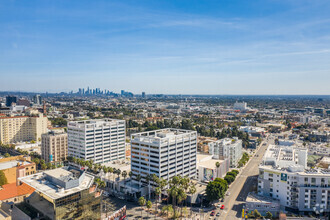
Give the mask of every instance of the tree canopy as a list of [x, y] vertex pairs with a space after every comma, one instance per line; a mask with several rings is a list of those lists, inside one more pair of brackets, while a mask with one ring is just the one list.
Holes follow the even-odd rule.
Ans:
[[209, 201], [214, 201], [224, 197], [226, 190], [227, 192], [228, 187], [228, 183], [224, 180], [220, 178], [217, 178], [213, 181], [209, 182], [206, 188], [206, 192], [207, 198]]

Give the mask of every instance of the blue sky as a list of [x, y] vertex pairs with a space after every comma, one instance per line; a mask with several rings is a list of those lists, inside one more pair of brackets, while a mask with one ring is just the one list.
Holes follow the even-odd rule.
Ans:
[[330, 2], [321, 0], [291, 0], [279, 1], [257, 0], [253, 1], [217, 0], [200, 1], [194, 0], [146, 0], [126, 1], [72, 0], [41, 1], [28, 0], [16, 1], [0, 1], [0, 90], [51, 92], [76, 90], [80, 87], [101, 87], [117, 92], [123, 89], [138, 93], [195, 94], [330, 94]]

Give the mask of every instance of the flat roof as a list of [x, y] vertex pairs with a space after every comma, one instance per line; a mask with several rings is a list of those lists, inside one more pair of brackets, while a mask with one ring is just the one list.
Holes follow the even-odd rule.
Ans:
[[31, 162], [19, 160], [11, 160], [13, 161], [1, 162], [0, 165], [0, 170], [3, 170], [11, 168], [16, 167], [19, 162], [21, 166], [22, 165], [26, 165], [31, 164]]
[[224, 162], [224, 160], [216, 159], [210, 158], [212, 159], [207, 159], [208, 157], [212, 157], [212, 155], [197, 154], [197, 166], [202, 166], [206, 168], [212, 169], [216, 168], [216, 162], [219, 162], [220, 164]]
[[65, 169], [52, 169], [54, 170], [50, 170], [44, 171], [44, 173], [50, 176], [54, 177], [58, 179], [61, 179], [62, 177], [72, 175], [72, 172], [69, 171]]
[[157, 141], [171, 139], [175, 140], [175, 137], [178, 137], [183, 136], [189, 134], [197, 134], [197, 131], [179, 129], [169, 128], [164, 128], [166, 129], [162, 129], [145, 132], [137, 133], [131, 135], [132, 139], [132, 140], [147, 141], [147, 142], [152, 141]]
[[[90, 188], [95, 178], [91, 175], [86, 173], [84, 178], [79, 186], [75, 187], [65, 190], [63, 189], [59, 190], [59, 187], [55, 185], [47, 180], [45, 178], [44, 172], [41, 172], [36, 174], [20, 178], [18, 179], [32, 187], [37, 191], [46, 195], [55, 200], [56, 199], [61, 198], [68, 195]], [[46, 171], [44, 171], [52, 174], [50, 175], [62, 175], [60, 174], [70, 172], [66, 170], [61, 168], [57, 168], [57, 169]]]
[[254, 193], [249, 193], [247, 197], [246, 198], [246, 202], [255, 202], [268, 204], [271, 203], [277, 203], [279, 206], [280, 201], [269, 197], [260, 196]]

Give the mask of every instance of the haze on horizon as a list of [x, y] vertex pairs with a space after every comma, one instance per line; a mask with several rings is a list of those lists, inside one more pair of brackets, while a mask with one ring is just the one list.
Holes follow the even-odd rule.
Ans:
[[24, 1], [13, 0], [0, 2], [0, 91], [8, 91], [55, 92], [76, 90], [81, 87], [87, 87], [107, 89], [118, 92], [122, 89], [136, 93], [192, 94], [321, 94], [330, 95], [330, 2], [318, 0], [284, 1], [267, 0], [247, 1], [242, 0], [222, 1], [194, 1], [190, 0], [174, 1], [149, 1], [145, 0], [137, 1], [78, 0], [70, 1], [63, 0], [55, 1], [36, 0]]

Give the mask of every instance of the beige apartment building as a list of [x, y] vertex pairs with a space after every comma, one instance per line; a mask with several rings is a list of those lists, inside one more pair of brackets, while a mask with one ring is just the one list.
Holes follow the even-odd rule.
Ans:
[[47, 133], [47, 127], [48, 121], [47, 117], [44, 117], [41, 113], [36, 116], [18, 116], [8, 117], [6, 116], [0, 117], [0, 139], [1, 143], [6, 144], [16, 143], [16, 142], [37, 141], [41, 140], [41, 136], [43, 133]]
[[48, 133], [42, 135], [41, 144], [41, 154], [43, 159], [47, 162], [57, 162], [61, 161], [68, 156], [68, 138], [67, 133], [66, 133], [62, 130], [53, 130]]

